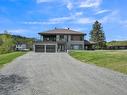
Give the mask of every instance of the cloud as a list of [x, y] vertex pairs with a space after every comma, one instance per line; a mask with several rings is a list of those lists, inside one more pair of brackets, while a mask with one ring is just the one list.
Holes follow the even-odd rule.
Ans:
[[93, 18], [85, 17], [81, 17], [83, 14], [83, 12], [75, 12], [77, 13], [70, 15], [72, 16], [63, 17], [50, 19], [49, 22], [53, 22], [57, 24], [60, 23], [69, 22], [67, 23], [81, 24], [86, 24], [93, 23], [95, 20]]
[[50, 2], [54, 0], [36, 0], [37, 4], [38, 3]]
[[72, 27], [72, 29], [78, 31], [82, 31], [82, 32], [87, 29], [84, 27]]
[[51, 22], [60, 22], [58, 23], [64, 22], [70, 20], [74, 18], [73, 16], [69, 16], [67, 17], [63, 17], [55, 18], [48, 20]]
[[127, 20], [123, 20], [121, 16], [120, 15], [120, 11], [119, 10], [115, 10], [113, 11], [109, 14], [105, 16], [101, 19], [99, 21], [102, 23], [111, 23], [117, 25], [117, 24], [121, 26], [122, 27], [123, 27], [127, 28]]
[[76, 13], [69, 16], [59, 17], [55, 18], [51, 18], [46, 21], [26, 21], [22, 23], [25, 24], [38, 25], [40, 25], [38, 24], [43, 25], [57, 24], [69, 23], [74, 24], [89, 24], [94, 22], [95, 20], [95, 19], [88, 17], [83, 17], [83, 12], [76, 12]]
[[59, 2], [59, 5], [60, 3], [62, 7], [64, 5], [67, 9], [71, 11], [72, 9], [81, 8], [98, 8], [101, 4], [103, 0], [36, 0], [37, 3], [40, 3], [51, 2], [49, 3], [56, 2], [54, 3]]
[[72, 20], [74, 18], [71, 16], [67, 16], [69, 17], [61, 17], [48, 19], [47, 21], [26, 21], [22, 23], [25, 24], [32, 24], [30, 25], [34, 24], [32, 25], [36, 24], [38, 25], [41, 24], [58, 24], [63, 23], [67, 21]]
[[96, 14], [100, 14], [110, 12], [110, 10], [101, 10], [97, 12], [96, 13]]
[[61, 6], [62, 4], [66, 5], [66, 7], [70, 10], [72, 10], [74, 8], [88, 8], [95, 7], [96, 8], [100, 6], [103, 0], [75, 0], [77, 1], [73, 0], [36, 0], [37, 3], [52, 2], [61, 2]]
[[85, 0], [81, 2], [79, 6], [79, 7], [84, 8], [97, 7], [99, 7], [102, 1], [103, 0]]
[[[7, 31], [8, 33], [16, 35], [23, 35], [31, 30], [23, 29], [7, 29]], [[1, 28], [0, 33], [4, 33], [4, 32], [6, 29], [2, 29]]]
[[82, 24], [89, 24], [94, 22], [95, 20], [91, 18], [83, 17], [85, 18], [80, 18], [75, 21], [75, 23]]
[[121, 20], [120, 23], [122, 26], [127, 27], [127, 20]]
[[113, 11], [109, 14], [105, 16], [101, 19], [99, 21], [103, 23], [115, 22], [119, 23], [120, 19], [119, 15], [119, 11], [118, 10], [114, 10], [116, 11]]
[[74, 1], [72, 0], [58, 0], [61, 4], [65, 6], [67, 9], [71, 11], [74, 7]]
[[25, 21], [20, 23], [22, 23], [22, 24], [35, 25], [43, 24], [43, 22], [41, 21]]
[[83, 12], [76, 12], [75, 14], [76, 16], [80, 16], [83, 15]]
[[73, 3], [69, 1], [68, 0], [66, 7], [70, 10], [72, 10], [73, 6]]
[[76, 17], [77, 17], [83, 14], [81, 13], [83, 12], [78, 12], [74, 14], [73, 15], [60, 17], [55, 18], [51, 18], [46, 21], [25, 21], [21, 23], [24, 24], [32, 24], [30, 25], [35, 24], [39, 24], [37, 25], [42, 24], [58, 24], [63, 23], [68, 21], [69, 22], [70, 22], [76, 19]]
[[[74, 17], [69, 16], [68, 17], [64, 17], [52, 18], [47, 21], [41, 22], [40, 23], [41, 24], [58, 24], [63, 23], [72, 19]], [[39, 24], [39, 23], [38, 23], [38, 24]]]
[[11, 29], [6, 31], [10, 32], [8, 33], [15, 34], [22, 34], [29, 31], [30, 30], [24, 29]]
[[37, 3], [41, 3], [50, 2], [50, 3], [53, 2], [60, 2], [62, 6], [64, 4], [68, 10], [72, 10], [73, 8], [73, 3], [75, 3], [70, 0], [36, 0]]
[[65, 3], [67, 8], [70, 10], [74, 9], [75, 8], [98, 8], [101, 4], [103, 0], [75, 0], [77, 1], [73, 0], [62, 0], [60, 1]]

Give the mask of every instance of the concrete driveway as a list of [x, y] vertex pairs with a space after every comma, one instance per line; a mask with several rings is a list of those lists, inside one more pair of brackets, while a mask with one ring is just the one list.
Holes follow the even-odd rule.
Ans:
[[15, 60], [10, 64], [6, 65], [3, 69], [0, 70], [0, 95], [127, 95], [127, 76], [113, 71], [88, 64], [85, 64], [71, 57], [66, 53], [36, 53], [30, 52], [25, 55], [20, 57]]

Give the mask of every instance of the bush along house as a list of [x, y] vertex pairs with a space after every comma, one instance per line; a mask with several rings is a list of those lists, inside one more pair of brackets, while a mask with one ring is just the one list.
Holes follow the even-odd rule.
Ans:
[[39, 33], [40, 37], [41, 35], [41, 40], [40, 42], [36, 42], [34, 46], [34, 51], [37, 52], [66, 52], [68, 50], [83, 50], [86, 48], [83, 46], [86, 46], [84, 42], [84, 36], [87, 34], [80, 32], [68, 29], [56, 29], [56, 28], [53, 30], [51, 30], [44, 32]]

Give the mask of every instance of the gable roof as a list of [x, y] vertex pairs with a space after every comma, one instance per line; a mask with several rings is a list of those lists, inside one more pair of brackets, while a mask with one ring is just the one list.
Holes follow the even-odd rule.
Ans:
[[43, 35], [44, 35], [55, 34], [53, 35], [58, 34], [74, 34], [83, 35], [87, 35], [84, 33], [80, 32], [68, 29], [53, 29], [55, 30], [44, 31], [46, 32], [41, 32], [38, 34]]
[[84, 41], [84, 45], [92, 45], [96, 44], [96, 42], [85, 40]]

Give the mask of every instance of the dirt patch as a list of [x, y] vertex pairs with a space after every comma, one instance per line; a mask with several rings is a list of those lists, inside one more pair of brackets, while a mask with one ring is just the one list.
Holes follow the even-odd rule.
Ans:
[[25, 77], [20, 76], [16, 75], [1, 75], [0, 73], [0, 95], [16, 95], [13, 93], [16, 93], [18, 91], [23, 90], [24, 86], [27, 82], [27, 78]]

